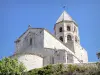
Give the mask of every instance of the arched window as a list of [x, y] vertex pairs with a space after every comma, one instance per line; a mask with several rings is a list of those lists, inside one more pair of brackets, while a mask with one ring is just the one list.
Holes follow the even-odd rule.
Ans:
[[76, 31], [76, 28], [74, 26], [74, 31]]
[[32, 38], [30, 38], [30, 45], [32, 45]]
[[76, 36], [75, 39], [76, 43], [78, 41]]
[[71, 35], [67, 35], [67, 40], [70, 41], [72, 40]]
[[59, 39], [63, 42], [63, 37], [61, 35]]
[[74, 27], [74, 32], [77, 32], [76, 27]]
[[70, 31], [71, 30], [69, 25], [68, 27], [67, 25], [67, 31]]
[[59, 30], [59, 32], [62, 32], [62, 27], [60, 27]]
[[54, 64], [54, 57], [52, 57], [52, 63], [50, 64]]

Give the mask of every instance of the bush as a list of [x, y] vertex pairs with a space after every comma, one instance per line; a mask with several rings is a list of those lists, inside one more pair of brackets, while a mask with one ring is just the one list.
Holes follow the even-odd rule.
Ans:
[[28, 75], [100, 75], [100, 63], [97, 63], [96, 66], [98, 67], [88, 66], [83, 66], [79, 65], [81, 66], [77, 65], [69, 65], [67, 66], [62, 64], [52, 65], [48, 65], [42, 68], [36, 69], [34, 69], [28, 72]]
[[34, 69], [28, 72], [28, 75], [60, 75], [63, 70], [63, 65], [61, 64], [57, 64], [59, 65], [54, 66], [56, 65], [52, 66], [54, 65], [48, 65], [42, 68], [36, 69]]
[[6, 58], [2, 58], [4, 59], [0, 60], [0, 75], [22, 75], [25, 70], [25, 68], [22, 63], [18, 63], [18, 60], [16, 59]]

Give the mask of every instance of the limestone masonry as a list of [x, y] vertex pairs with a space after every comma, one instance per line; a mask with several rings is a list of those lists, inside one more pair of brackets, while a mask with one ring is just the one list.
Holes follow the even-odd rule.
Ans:
[[15, 56], [19, 59], [17, 60], [21, 62], [26, 66], [27, 70], [30, 70], [35, 68], [39, 68], [49, 64], [53, 64], [62, 63], [66, 64], [69, 63], [88, 63], [88, 56], [87, 52], [80, 44], [80, 39], [79, 35], [78, 26], [74, 20], [70, 17], [66, 11], [64, 11], [61, 15], [56, 22], [56, 23], [54, 27], [54, 31], [55, 31], [54, 35], [53, 35], [47, 30], [43, 28], [32, 28], [30, 25], [29, 27], [26, 31], [25, 33], [24, 33], [15, 41], [16, 45], [16, 50], [14, 55], [12, 56], [15, 57]]

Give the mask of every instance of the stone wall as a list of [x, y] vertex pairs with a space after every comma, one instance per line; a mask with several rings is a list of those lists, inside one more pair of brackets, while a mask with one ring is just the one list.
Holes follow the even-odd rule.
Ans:
[[19, 62], [22, 62], [28, 71], [35, 68], [39, 68], [43, 67], [43, 58], [39, 56], [31, 54], [19, 54], [12, 57], [17, 57]]
[[[78, 61], [79, 64], [81, 62], [79, 60], [74, 53], [70, 50], [62, 43], [59, 41], [61, 40], [59, 40], [50, 34], [48, 31], [44, 30], [44, 48], [48, 48], [55, 49], [60, 50], [58, 49], [64, 50], [69, 53], [73, 55], [71, 56], [75, 57], [73, 58]], [[68, 56], [64, 57], [67, 58], [67, 57]], [[67, 63], [66, 61], [65, 63]]]
[[[75, 55], [84, 63], [88, 63], [88, 57], [87, 52], [83, 47], [82, 48], [80, 44], [76, 43], [75, 46]], [[76, 60], [76, 62], [77, 62], [77, 61]]]
[[[43, 34], [44, 36], [43, 29], [36, 28], [32, 29], [34, 28], [31, 28], [29, 29], [18, 39], [17, 38], [16, 45], [16, 52], [22, 50], [20, 51], [24, 50], [23, 51], [27, 49], [28, 47], [37, 48], [43, 48], [43, 41], [44, 37]], [[30, 39], [32, 39], [32, 45], [30, 45]]]

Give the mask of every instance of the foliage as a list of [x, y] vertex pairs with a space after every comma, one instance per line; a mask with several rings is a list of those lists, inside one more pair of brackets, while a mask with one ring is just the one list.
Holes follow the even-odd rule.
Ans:
[[87, 65], [89, 66], [83, 65], [70, 65], [72, 64], [66, 65], [61, 64], [53, 65], [48, 65], [42, 68], [36, 69], [34, 69], [28, 72], [28, 75], [100, 75], [100, 63], [97, 63], [96, 66], [91, 66]]
[[17, 59], [6, 58], [2, 58], [4, 59], [0, 60], [0, 75], [22, 75], [22, 74], [25, 70], [25, 68], [22, 63], [19, 63]]
[[0, 60], [0, 75], [100, 75], [100, 63], [99, 62], [94, 65], [96, 66], [88, 65], [73, 65], [71, 64], [67, 65], [63, 64], [49, 65], [45, 66], [42, 68], [33, 69], [33, 70], [27, 72], [23, 72], [26, 70], [22, 63], [19, 63], [17, 59], [6, 58], [2, 58], [4, 59]]
[[28, 72], [28, 75], [60, 75], [63, 70], [63, 65], [61, 64], [56, 65], [58, 66], [53, 65], [55, 66], [51, 65], [48, 65], [42, 68], [36, 69], [34, 69]]

